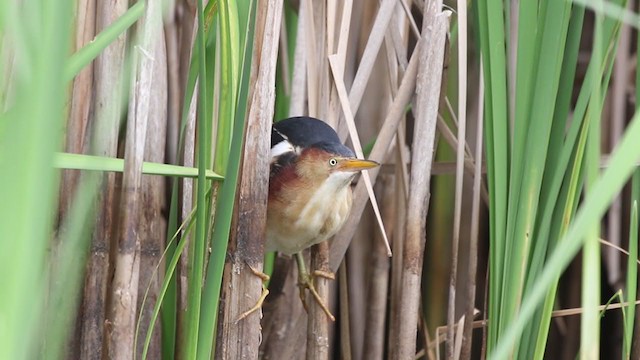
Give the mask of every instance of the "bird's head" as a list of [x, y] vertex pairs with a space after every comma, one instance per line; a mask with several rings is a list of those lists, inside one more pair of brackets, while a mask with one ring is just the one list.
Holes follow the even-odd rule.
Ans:
[[332, 143], [323, 142], [314, 144], [302, 150], [296, 162], [296, 172], [300, 175], [307, 179], [314, 179], [320, 182], [327, 181], [335, 182], [337, 185], [341, 184], [348, 185], [354, 177], [360, 171], [376, 167], [380, 164], [374, 161], [358, 159], [349, 148], [339, 143]]
[[307, 184], [314, 183], [318, 185], [325, 183], [335, 190], [347, 186], [359, 171], [380, 166], [377, 162], [368, 160], [358, 159], [352, 150], [341, 143], [335, 131], [327, 124], [319, 120], [307, 117], [300, 117], [287, 119], [275, 124], [272, 131], [271, 166], [271, 181], [278, 189], [280, 184], [285, 184], [291, 181], [298, 183], [293, 179], [303, 180], [302, 182]]

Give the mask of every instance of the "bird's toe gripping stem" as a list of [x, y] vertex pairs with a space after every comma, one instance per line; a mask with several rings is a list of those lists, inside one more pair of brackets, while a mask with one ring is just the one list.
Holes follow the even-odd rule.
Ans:
[[315, 300], [331, 321], [335, 321], [335, 318], [332, 314], [315, 288], [313, 281], [314, 276], [320, 276], [331, 280], [335, 280], [335, 276], [334, 273], [317, 270], [310, 274], [306, 269], [303, 258], [301, 253], [297, 253], [296, 257], [299, 272], [298, 273], [299, 280], [298, 282], [300, 298], [306, 311], [308, 312], [308, 306], [306, 302], [306, 298], [305, 289], [309, 290]]
[[268, 295], [269, 291], [265, 284], [270, 278], [269, 276], [247, 264], [247, 265], [253, 274], [258, 277], [262, 280], [262, 292], [257, 302], [253, 307], [241, 314], [235, 322], [237, 323], [245, 318], [254, 312], [262, 308], [264, 301]]

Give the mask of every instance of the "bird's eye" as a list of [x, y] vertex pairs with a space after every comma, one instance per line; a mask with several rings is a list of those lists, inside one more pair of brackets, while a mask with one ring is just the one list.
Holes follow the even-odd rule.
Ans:
[[329, 165], [332, 166], [336, 166], [337, 164], [337, 160], [335, 158], [331, 158], [329, 161]]

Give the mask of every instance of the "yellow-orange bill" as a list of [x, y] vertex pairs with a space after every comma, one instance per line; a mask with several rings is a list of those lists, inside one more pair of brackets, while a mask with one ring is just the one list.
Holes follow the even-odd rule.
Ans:
[[345, 170], [352, 171], [357, 171], [364, 170], [372, 168], [379, 166], [379, 163], [370, 160], [354, 159], [345, 159], [340, 163], [340, 168]]

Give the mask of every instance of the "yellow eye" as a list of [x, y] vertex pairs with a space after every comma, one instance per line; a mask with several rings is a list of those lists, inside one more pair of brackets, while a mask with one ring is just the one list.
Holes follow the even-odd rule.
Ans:
[[329, 165], [332, 166], [336, 166], [337, 164], [337, 160], [335, 158], [331, 158], [329, 161]]

